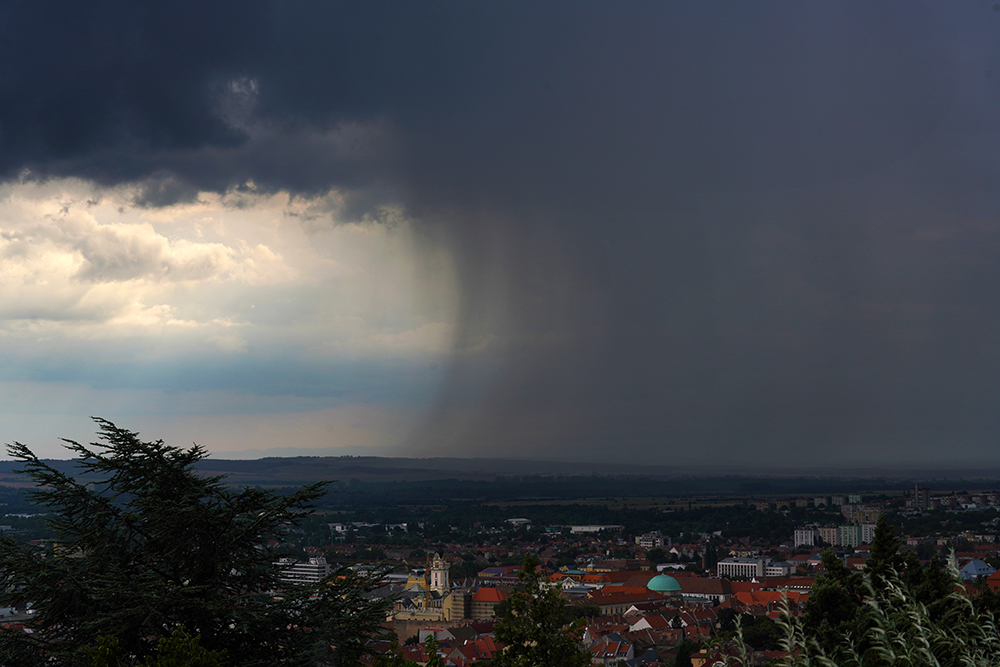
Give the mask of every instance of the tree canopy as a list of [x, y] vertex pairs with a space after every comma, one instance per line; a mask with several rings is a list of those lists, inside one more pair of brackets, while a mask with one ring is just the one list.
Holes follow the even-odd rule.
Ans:
[[505, 646], [492, 660], [491, 667], [583, 667], [590, 664], [590, 654], [581, 644], [582, 619], [567, 623], [566, 603], [559, 595], [558, 587], [545, 587], [538, 560], [529, 555], [524, 561], [523, 570], [519, 573], [520, 589], [511, 593], [495, 610], [499, 618], [494, 633], [496, 639]]
[[75, 457], [76, 475], [59, 472], [19, 442], [8, 446], [8, 453], [23, 465], [21, 472], [35, 484], [30, 497], [45, 510], [59, 541], [45, 550], [3, 536], [0, 541], [0, 603], [21, 607], [30, 604], [36, 613], [31, 633], [0, 632], [0, 661], [4, 664], [88, 664], [83, 649], [98, 646], [104, 637], [114, 637], [117, 651], [134, 663], [155, 655], [160, 641], [181, 630], [197, 638], [206, 651], [221, 651], [231, 663], [240, 666], [346, 664], [361, 654], [365, 640], [377, 631], [392, 601], [368, 598], [377, 583], [342, 570], [319, 584], [280, 590], [280, 571], [273, 566], [274, 555], [264, 545], [301, 520], [324, 491], [325, 483], [312, 484], [286, 496], [257, 488], [232, 488], [219, 476], [201, 476], [193, 466], [207, 454], [199, 445], [184, 449], [139, 439], [139, 435], [98, 418], [98, 441], [88, 446], [67, 439], [66, 446]]
[[829, 549], [822, 558], [827, 571], [816, 580], [799, 626], [791, 622], [785, 645], [799, 652], [793, 664], [807, 665], [818, 659], [824, 664], [876, 667], [905, 664], [947, 666], [998, 664], [995, 657], [1000, 654], [1000, 637], [993, 615], [997, 597], [991, 593], [971, 597], [962, 584], [955, 563], [944, 565], [936, 558], [924, 566], [912, 551], [900, 551], [900, 543], [885, 520], [879, 519], [864, 573], [851, 570]]

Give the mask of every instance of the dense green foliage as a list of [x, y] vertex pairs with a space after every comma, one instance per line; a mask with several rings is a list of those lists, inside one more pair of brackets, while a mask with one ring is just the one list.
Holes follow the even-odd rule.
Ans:
[[731, 638], [740, 630], [743, 641], [750, 647], [756, 650], [777, 650], [781, 648], [781, 643], [784, 633], [778, 624], [767, 616], [756, 616], [749, 614], [741, 614], [732, 608], [725, 608], [718, 613], [718, 637], [722, 642]]
[[[491, 481], [450, 479], [422, 481], [373, 481], [347, 480], [331, 487], [325, 503], [367, 507], [383, 505], [419, 505], [460, 500], [479, 503], [527, 500], [558, 501], [599, 497], [636, 499], [672, 497], [680, 500], [692, 496], [714, 495], [719, 499], [776, 494], [798, 494], [804, 496], [837, 493], [873, 493], [912, 487], [912, 482], [861, 479], [783, 478], [756, 479], [743, 477], [693, 477], [663, 479], [641, 476], [624, 476], [618, 477], [596, 475], [554, 476], [526, 474], [522, 476], [498, 477]], [[980, 488], [992, 488], [997, 480], [982, 480]], [[939, 490], [948, 486], [945, 481], [934, 487]]]
[[949, 667], [1000, 664], [1000, 637], [992, 615], [997, 597], [991, 593], [970, 597], [961, 583], [954, 565], [942, 566], [937, 560], [923, 566], [912, 552], [902, 552], [887, 523], [882, 519], [878, 525], [869, 560], [864, 573], [851, 571], [829, 551], [823, 555], [828, 572], [817, 580], [801, 621], [786, 619], [780, 622], [784, 632], [783, 648], [793, 652], [790, 665], [818, 665], [848, 667], [888, 667], [898, 665]]
[[[895, 574], [886, 577], [882, 590], [875, 590], [866, 580], [863, 604], [851, 624], [847, 618], [841, 618], [842, 627], [835, 633], [831, 627], [826, 633], [817, 635], [807, 626], [797, 625], [787, 620], [782, 622], [786, 635], [783, 648], [793, 651], [789, 666], [823, 665], [827, 667], [894, 667], [898, 665], [917, 667], [945, 667], [992, 666], [1000, 664], [1000, 636], [991, 611], [981, 609], [959, 588], [953, 586], [945, 596], [936, 600], [939, 613], [918, 601], [915, 592]], [[831, 638], [837, 641], [837, 645], [830, 645]]]
[[838, 655], [848, 644], [863, 653], [871, 648], [875, 626], [874, 608], [880, 604], [889, 609], [896, 601], [889, 596], [892, 591], [905, 590], [906, 598], [926, 610], [928, 617], [935, 622], [949, 617], [954, 613], [956, 601], [951, 594], [958, 583], [936, 558], [924, 567], [912, 551], [899, 552], [900, 544], [884, 517], [879, 520], [864, 574], [851, 570], [829, 550], [823, 553], [823, 562], [827, 572], [819, 578], [805, 607], [803, 625], [810, 635], [827, 654]]
[[[224, 652], [208, 650], [201, 646], [198, 638], [189, 636], [181, 630], [177, 630], [170, 637], [159, 639], [155, 654], [150, 655], [141, 663], [141, 667], [223, 667], [227, 665]], [[81, 652], [90, 662], [88, 667], [126, 667], [133, 662], [125, 657], [117, 638], [111, 636], [99, 638], [97, 647], [84, 647]]]
[[495, 611], [499, 619], [493, 636], [506, 647], [491, 662], [491, 667], [584, 667], [590, 664], [590, 653], [581, 647], [580, 638], [583, 623], [581, 619], [567, 624], [566, 602], [559, 596], [558, 587], [546, 586], [536, 558], [525, 558], [523, 570], [519, 573], [520, 589], [515, 591], [496, 607]]
[[137, 434], [98, 419], [100, 441], [88, 447], [68, 440], [81, 480], [38, 459], [27, 447], [17, 442], [7, 448], [36, 486], [29, 494], [33, 501], [48, 508], [50, 525], [60, 542], [45, 551], [7, 537], [0, 538], [0, 584], [3, 604], [21, 607], [31, 603], [36, 612], [33, 633], [0, 632], [0, 656], [3, 664], [83, 664], [81, 648], [98, 646], [102, 637], [113, 637], [126, 665], [155, 656], [160, 642], [183, 628], [209, 652], [224, 651], [229, 662], [241, 666], [347, 664], [361, 653], [364, 641], [375, 632], [391, 601], [366, 599], [375, 584], [344, 571], [318, 585], [297, 587], [275, 597], [279, 573], [272, 565], [274, 555], [262, 547], [307, 515], [311, 505], [324, 491], [324, 484], [314, 484], [284, 496], [254, 488], [232, 489], [218, 477], [205, 477], [193, 467], [206, 453], [197, 445], [187, 450], [140, 440]]
[[675, 647], [676, 654], [674, 663], [675, 667], [692, 667], [692, 661], [690, 656], [699, 649], [699, 644], [691, 639], [684, 639]]

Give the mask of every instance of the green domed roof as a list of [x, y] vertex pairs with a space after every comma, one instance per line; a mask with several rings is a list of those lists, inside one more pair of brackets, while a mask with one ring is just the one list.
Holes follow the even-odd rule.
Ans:
[[647, 583], [647, 587], [650, 591], [663, 592], [680, 592], [681, 588], [677, 580], [670, 576], [665, 574], [661, 574], [655, 577], [654, 577]]

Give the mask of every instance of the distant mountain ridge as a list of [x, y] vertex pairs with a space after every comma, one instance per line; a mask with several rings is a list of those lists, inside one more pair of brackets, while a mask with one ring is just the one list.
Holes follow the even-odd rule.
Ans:
[[[981, 469], [901, 468], [892, 470], [884, 468], [805, 469], [727, 468], [719, 466], [685, 467], [631, 463], [606, 464], [489, 458], [418, 458], [363, 456], [317, 457], [295, 456], [252, 459], [227, 459], [210, 457], [198, 463], [196, 468], [210, 475], [224, 475], [230, 483], [269, 486], [293, 486], [316, 481], [335, 480], [343, 483], [404, 481], [415, 482], [450, 480], [491, 482], [499, 478], [542, 477], [574, 478], [590, 476], [599, 477], [636, 477], [667, 480], [689, 480], [728, 477], [744, 479], [785, 480], [792, 478], [819, 478], [909, 480], [949, 480], [1000, 481], [1000, 470]], [[14, 472], [22, 465], [13, 461], [0, 461], [0, 485], [25, 486], [22, 476]], [[72, 462], [68, 460], [45, 460], [59, 470], [74, 474]]]

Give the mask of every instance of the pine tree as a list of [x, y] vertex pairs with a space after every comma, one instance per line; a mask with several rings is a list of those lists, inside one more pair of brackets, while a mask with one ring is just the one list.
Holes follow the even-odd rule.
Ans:
[[878, 591], [884, 588], [886, 577], [893, 572], [898, 572], [903, 568], [904, 563], [898, 552], [901, 545], [900, 541], [895, 536], [884, 514], [881, 514], [877, 521], [870, 549], [870, 556], [866, 564], [865, 569], [871, 580], [873, 588]]
[[559, 588], [543, 585], [543, 573], [538, 569], [539, 561], [528, 555], [519, 574], [520, 590], [515, 591], [497, 606], [499, 620], [495, 628], [495, 638], [505, 646], [491, 661], [491, 667], [584, 667], [590, 664], [590, 654], [581, 644], [582, 619], [567, 624], [566, 603], [559, 595]]
[[868, 589], [861, 574], [850, 570], [837, 556], [831, 547], [824, 551], [822, 557], [826, 572], [818, 577], [812, 588], [811, 594], [805, 605], [802, 621], [803, 626], [825, 651], [835, 656], [843, 646], [846, 637], [851, 637], [855, 640], [864, 634], [866, 627], [863, 601]]
[[[871, 546], [871, 554], [862, 573], [851, 571], [830, 548], [822, 556], [827, 572], [818, 578], [805, 605], [802, 624], [805, 636], [829, 657], [844, 665], [855, 664], [857, 656], [866, 656], [863, 664], [873, 666], [900, 664], [886, 645], [887, 628], [920, 638], [926, 630], [951, 632], [950, 627], [967, 629], [977, 626], [975, 606], [966, 597], [955, 572], [945, 568], [937, 558], [924, 567], [912, 550], [900, 551], [901, 543], [883, 516], [878, 521]], [[946, 643], [931, 647], [928, 656], [960, 655], [957, 651], [942, 648]], [[995, 643], [995, 627], [990, 618], [985, 637]]]
[[0, 664], [87, 664], [80, 649], [98, 645], [102, 637], [114, 637], [125, 659], [136, 663], [155, 654], [158, 642], [182, 628], [209, 651], [224, 651], [230, 663], [241, 666], [347, 664], [361, 653], [365, 640], [376, 632], [392, 601], [366, 598], [377, 584], [342, 571], [318, 585], [293, 589], [276, 598], [279, 572], [271, 565], [275, 557], [263, 546], [284, 527], [298, 523], [324, 491], [325, 483], [313, 484], [285, 496], [255, 488], [233, 489], [220, 476], [201, 476], [193, 466], [207, 454], [201, 446], [183, 449], [139, 439], [138, 435], [98, 418], [99, 439], [90, 446], [67, 440], [67, 448], [75, 455], [76, 475], [65, 474], [40, 459], [24, 444], [9, 445], [8, 451], [35, 486], [29, 497], [47, 510], [59, 543], [48, 553], [5, 536], [0, 541], [0, 602], [21, 608], [30, 602], [36, 614], [32, 633], [0, 632]]

